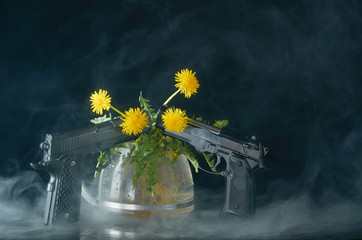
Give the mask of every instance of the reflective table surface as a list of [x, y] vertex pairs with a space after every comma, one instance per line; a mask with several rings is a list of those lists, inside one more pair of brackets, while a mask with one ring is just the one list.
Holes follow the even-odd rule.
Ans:
[[195, 207], [192, 212], [166, 217], [139, 218], [122, 216], [94, 208], [82, 202], [80, 222], [65, 226], [45, 226], [42, 222], [42, 217], [40, 212], [33, 213], [21, 211], [14, 206], [0, 209], [3, 214], [0, 217], [0, 239], [80, 239], [84, 240], [97, 239], [362, 239], [362, 220], [360, 207], [352, 204], [332, 206], [321, 210], [310, 209], [306, 200], [302, 197], [289, 202], [277, 203], [270, 206], [259, 208], [254, 216], [246, 218], [231, 217], [223, 218], [219, 217], [219, 212], [223, 205], [223, 198], [221, 194], [205, 190], [195, 189]]

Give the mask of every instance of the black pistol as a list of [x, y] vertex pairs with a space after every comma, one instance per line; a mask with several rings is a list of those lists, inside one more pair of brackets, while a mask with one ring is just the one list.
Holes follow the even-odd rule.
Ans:
[[[44, 223], [47, 225], [67, 223], [72, 223], [79, 220], [82, 182], [85, 176], [94, 172], [97, 168], [97, 160], [93, 155], [98, 152], [108, 150], [115, 145], [130, 141], [136, 138], [136, 136], [129, 136], [122, 133], [119, 125], [122, 121], [119, 119], [98, 124], [92, 127], [59, 134], [46, 134], [44, 142], [40, 144], [40, 148], [44, 151], [43, 159], [37, 163], [30, 163], [34, 169], [47, 171], [50, 175], [50, 179], [47, 188], [47, 195], [44, 218]], [[144, 129], [146, 132], [149, 128]]]
[[168, 108], [164, 106], [159, 109], [157, 123], [157, 127], [162, 129], [166, 135], [174, 137], [191, 145], [199, 152], [214, 153], [217, 157], [217, 161], [213, 168], [220, 164], [222, 158], [226, 163], [226, 169], [218, 174], [225, 176], [226, 184], [225, 203], [221, 215], [228, 214], [236, 215], [242, 217], [250, 215], [255, 212], [255, 200], [254, 175], [255, 171], [263, 167], [263, 160], [269, 149], [265, 147], [253, 137], [249, 138], [245, 137], [241, 137], [232, 132], [228, 132], [227, 129], [221, 129], [196, 120], [189, 119], [187, 128], [182, 132], [167, 131], [163, 126], [160, 116]]

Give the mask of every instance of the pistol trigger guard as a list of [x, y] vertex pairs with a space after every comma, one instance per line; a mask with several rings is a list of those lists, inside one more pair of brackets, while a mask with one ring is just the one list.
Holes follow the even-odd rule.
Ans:
[[218, 172], [212, 172], [205, 169], [200, 166], [199, 165], [199, 169], [200, 169], [205, 172], [211, 174], [215, 175], [219, 175], [224, 176], [224, 172], [223, 174], [224, 171]]

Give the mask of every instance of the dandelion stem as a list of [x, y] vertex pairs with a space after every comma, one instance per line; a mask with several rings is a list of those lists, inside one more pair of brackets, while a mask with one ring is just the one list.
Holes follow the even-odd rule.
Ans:
[[122, 115], [124, 114], [116, 108], [111, 105], [109, 105], [110, 107], [111, 108], [118, 113]]
[[163, 105], [166, 105], [170, 102], [172, 98], [178, 94], [181, 90], [182, 89], [179, 89], [174, 93], [165, 101]]

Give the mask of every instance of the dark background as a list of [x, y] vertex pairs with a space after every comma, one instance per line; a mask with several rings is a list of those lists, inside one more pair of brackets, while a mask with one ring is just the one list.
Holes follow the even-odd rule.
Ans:
[[[248, 135], [254, 134], [271, 150], [266, 163], [271, 171], [262, 170], [256, 175], [258, 208], [271, 206], [275, 203], [306, 197], [312, 209], [318, 210], [343, 204], [361, 209], [362, 191], [361, 165], [362, 123], [361, 79], [362, 71], [362, 3], [357, 1], [164, 1], [141, 0], [137, 1], [0, 1], [0, 43], [1, 119], [0, 170], [2, 179], [10, 179], [20, 173], [32, 170], [28, 164], [42, 159], [38, 147], [46, 133], [62, 132], [89, 126], [89, 119], [96, 117], [89, 109], [89, 95], [100, 88], [108, 90], [112, 98], [112, 104], [123, 110], [138, 106], [138, 97], [140, 90], [156, 109], [175, 91], [174, 74], [185, 67], [196, 71], [200, 86], [197, 94], [186, 100], [181, 94], [170, 103], [206, 120], [228, 119], [230, 127]], [[211, 189], [222, 189], [225, 181], [221, 178], [200, 173], [194, 175], [195, 185]], [[37, 191], [20, 192], [31, 199], [38, 195]], [[354, 216], [352, 223], [362, 223], [361, 216]], [[42, 181], [46, 181], [47, 175], [40, 173]], [[18, 196], [12, 195], [4, 197], [9, 200]], [[350, 230], [347, 223], [345, 231]]]

